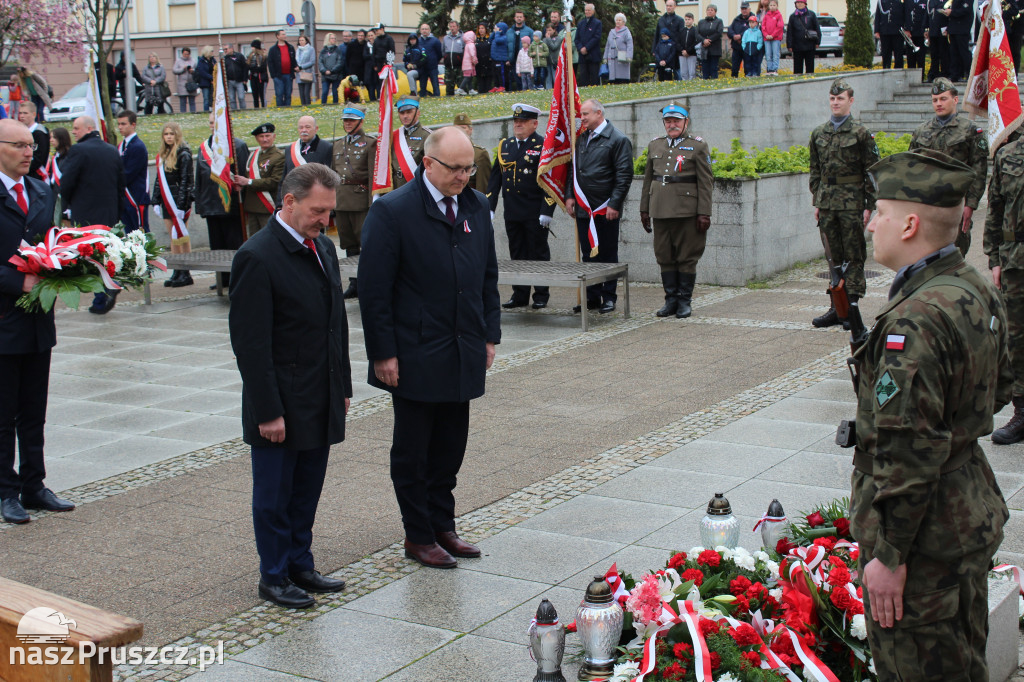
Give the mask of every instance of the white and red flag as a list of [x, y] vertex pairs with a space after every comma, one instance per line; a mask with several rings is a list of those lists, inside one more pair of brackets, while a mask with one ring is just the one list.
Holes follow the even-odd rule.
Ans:
[[987, 117], [988, 125], [986, 132], [991, 155], [1024, 119], [1016, 77], [1007, 34], [1007, 28], [1003, 20], [1000, 3], [986, 2], [981, 7], [982, 24], [975, 50], [965, 100], [967, 110], [976, 115]]
[[97, 128], [103, 140], [109, 143], [109, 138], [106, 119], [104, 112], [103, 105], [95, 70], [92, 65], [94, 61], [94, 53], [90, 51], [86, 69], [89, 79], [89, 91], [86, 98], [86, 107], [84, 115], [90, 117], [96, 122]]
[[547, 126], [539, 163], [538, 176], [538, 183], [547, 194], [564, 209], [565, 204], [568, 175], [573, 156], [573, 143], [575, 139], [576, 123], [581, 105], [572, 66], [570, 47], [568, 41], [562, 41], [562, 48], [559, 55], [553, 84], [552, 99]]
[[394, 98], [398, 90], [398, 85], [392, 64], [393, 57], [389, 54], [389, 61], [380, 72], [381, 86], [379, 101], [379, 116], [378, 137], [371, 189], [372, 194], [379, 196], [391, 191], [393, 187], [391, 175], [391, 148], [393, 140], [393, 126]]
[[[230, 208], [231, 194], [234, 189], [231, 177], [231, 164], [236, 161], [233, 157], [233, 146], [230, 113], [226, 89], [225, 75], [221, 66], [224, 57], [214, 68], [214, 91], [213, 95], [214, 117], [214, 126], [211, 137], [202, 143], [201, 152], [210, 169], [210, 177], [217, 186], [219, 195], [226, 212]], [[240, 164], [245, 160], [238, 160]]]

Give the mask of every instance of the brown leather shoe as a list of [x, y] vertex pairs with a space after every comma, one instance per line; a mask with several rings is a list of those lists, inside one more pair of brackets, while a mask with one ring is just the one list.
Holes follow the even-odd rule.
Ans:
[[455, 531], [436, 533], [437, 543], [449, 553], [453, 556], [464, 558], [478, 558], [482, 555], [479, 548], [461, 539]]
[[448, 552], [436, 543], [428, 544], [415, 544], [405, 540], [404, 546], [405, 550], [405, 556], [427, 567], [443, 569], [451, 569], [457, 567], [457, 562]]

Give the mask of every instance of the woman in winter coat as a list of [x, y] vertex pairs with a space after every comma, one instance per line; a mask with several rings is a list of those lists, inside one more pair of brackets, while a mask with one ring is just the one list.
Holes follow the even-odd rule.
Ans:
[[155, 107], [158, 113], [162, 112], [164, 100], [163, 87], [167, 76], [166, 71], [160, 62], [158, 55], [154, 52], [149, 55], [147, 66], [142, 70], [142, 74], [145, 87], [144, 91], [146, 104], [144, 110], [145, 115], [150, 115]]
[[785, 34], [785, 20], [778, 8], [778, 0], [769, 0], [768, 9], [764, 16], [761, 27], [765, 42], [766, 70], [768, 76], [778, 75], [779, 64], [781, 49], [781, 42]]
[[[181, 125], [172, 121], [163, 125], [160, 148], [156, 159], [157, 169], [156, 178], [151, 195], [151, 204], [159, 209], [170, 237], [172, 253], [189, 253], [191, 249], [189, 236], [182, 235], [178, 226], [187, 221], [192, 206], [194, 181], [193, 158], [188, 145], [184, 140]], [[188, 270], [176, 270], [166, 282], [164, 286], [179, 287], [191, 285], [193, 281]]]
[[498, 22], [490, 40], [491, 50], [491, 62], [493, 66], [494, 81], [496, 86], [507, 90], [509, 86], [508, 78], [512, 75], [509, 68], [511, 55], [509, 53], [507, 42], [508, 25], [504, 22]]
[[724, 31], [724, 25], [721, 19], [717, 17], [717, 5], [709, 4], [706, 9], [706, 17], [698, 23], [697, 31], [701, 46], [702, 78], [707, 79], [717, 79], [719, 63], [722, 53], [722, 35]]
[[[186, 105], [191, 112], [195, 113], [195, 97], [197, 85], [194, 79], [194, 71], [197, 65], [196, 60], [191, 57], [191, 49], [183, 48], [180, 56], [175, 61], [171, 70], [176, 76], [176, 93], [179, 98], [179, 113], [186, 113]], [[190, 81], [194, 84], [192, 92], [187, 89]]]
[[338, 88], [345, 73], [344, 55], [336, 43], [335, 33], [328, 33], [325, 38], [324, 45], [320, 53], [318, 61], [318, 69], [321, 75], [322, 85], [321, 104], [326, 104], [329, 91], [333, 93], [333, 103], [338, 105], [339, 99]]
[[213, 76], [215, 64], [212, 54], [214, 50], [212, 46], [208, 45], [202, 48], [195, 71], [195, 78], [200, 91], [202, 92], [203, 100], [204, 112], [210, 112], [212, 105], [212, 96]]
[[[298, 46], [296, 49], [296, 62], [299, 69], [298, 84], [301, 105], [308, 106], [311, 102], [311, 95], [313, 84], [313, 72], [317, 59], [317, 55], [314, 47], [309, 43], [308, 39], [305, 35], [301, 35], [298, 39]], [[309, 74], [309, 80], [303, 80], [303, 74]]]
[[266, 54], [259, 39], [254, 39], [251, 43], [252, 50], [248, 59], [249, 79], [254, 102], [254, 108], [266, 107], [266, 88], [269, 78]]
[[613, 84], [620, 83], [629, 83], [631, 75], [631, 64], [633, 57], [633, 41], [631, 33], [625, 24], [626, 18], [624, 14], [619, 13], [615, 15], [615, 26], [609, 32], [604, 54], [608, 70], [609, 82]]
[[815, 13], [807, 8], [805, 0], [795, 0], [795, 9], [788, 22], [786, 35], [787, 43], [793, 54], [794, 66], [794, 74], [814, 73], [814, 64], [815, 52], [821, 37], [819, 24]]
[[473, 31], [466, 31], [463, 35], [464, 50], [462, 60], [462, 81], [460, 84], [460, 89], [469, 95], [474, 95], [478, 94], [477, 90], [472, 88], [473, 79], [476, 75], [476, 66], [478, 62], [478, 58], [475, 41], [476, 37]]
[[546, 88], [553, 83], [553, 79], [557, 69], [557, 62], [562, 43], [563, 38], [559, 36], [555, 27], [549, 24], [545, 30], [545, 36], [542, 40], [548, 49], [548, 75], [547, 80], [544, 84]]
[[476, 75], [477, 74], [476, 90], [481, 93], [486, 93], [491, 89], [492, 79], [492, 70], [491, 47], [489, 39], [487, 27], [484, 23], [480, 23], [477, 28], [475, 40], [475, 47], [477, 55]]
[[18, 67], [18, 74], [21, 80], [22, 100], [29, 99], [36, 105], [36, 122], [44, 123], [44, 107], [49, 107], [51, 103], [48, 83], [42, 76], [27, 67]]

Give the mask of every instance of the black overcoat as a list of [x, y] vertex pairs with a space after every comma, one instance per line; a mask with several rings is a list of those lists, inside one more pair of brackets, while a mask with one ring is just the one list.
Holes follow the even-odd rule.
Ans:
[[66, 154], [61, 165], [62, 176], [60, 190], [63, 205], [71, 210], [71, 221], [73, 225], [88, 226], [97, 224], [113, 227], [120, 219], [125, 201], [126, 183], [122, 158], [115, 147], [103, 141], [98, 132], [92, 131], [71, 147]]

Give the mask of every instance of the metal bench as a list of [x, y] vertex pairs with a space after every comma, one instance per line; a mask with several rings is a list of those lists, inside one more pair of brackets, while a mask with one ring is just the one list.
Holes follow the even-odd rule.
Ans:
[[[585, 306], [587, 286], [617, 279], [623, 279], [623, 312], [626, 319], [630, 316], [628, 263], [585, 263], [509, 260], [498, 260], [499, 285], [532, 285], [579, 288], [580, 299], [584, 304], [581, 314], [583, 332], [589, 331], [589, 321]], [[235, 250], [215, 250], [211, 251], [199, 251], [186, 254], [164, 254], [169, 269], [183, 269], [203, 271], [212, 271], [216, 273], [229, 272]], [[358, 256], [338, 259], [342, 278], [357, 276]], [[217, 295], [223, 295], [223, 288], [220, 276], [217, 276]], [[150, 299], [147, 285], [147, 304]]]

